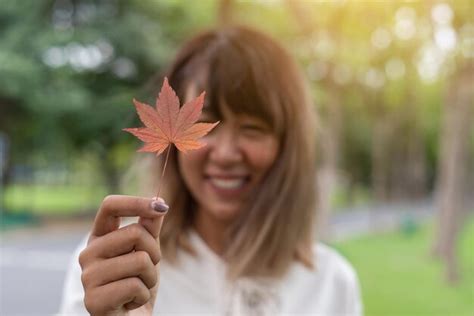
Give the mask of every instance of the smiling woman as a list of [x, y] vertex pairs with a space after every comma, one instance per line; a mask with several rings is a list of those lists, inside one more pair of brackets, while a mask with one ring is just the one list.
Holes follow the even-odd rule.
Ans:
[[[170, 70], [170, 82], [181, 98], [191, 98], [204, 89], [207, 93], [203, 121], [222, 121], [211, 134], [203, 139], [209, 144], [201, 150], [185, 155], [177, 155], [176, 151], [172, 153], [171, 166], [177, 188], [170, 186], [166, 197], [174, 211], [169, 214], [161, 235], [162, 249], [173, 258], [176, 248], [167, 240], [185, 240], [188, 225], [197, 224], [196, 229], [202, 235], [212, 234], [218, 226], [222, 236], [211, 247], [229, 260], [229, 272], [233, 277], [263, 273], [279, 275], [285, 271], [295, 255], [310, 267], [311, 263], [312, 230], [316, 192], [315, 182], [314, 129], [313, 115], [302, 76], [288, 54], [272, 40], [262, 34], [243, 28], [204, 33], [196, 37], [184, 46]], [[188, 203], [197, 202], [197, 208], [182, 202], [183, 196], [180, 192], [189, 192]], [[212, 222], [212, 229], [201, 227], [202, 223]], [[188, 221], [195, 216], [196, 223]]]
[[[361, 311], [358, 282], [352, 267], [332, 249], [314, 242], [316, 189], [315, 180], [315, 135], [313, 111], [301, 72], [285, 50], [272, 39], [261, 33], [244, 27], [231, 27], [200, 34], [188, 41], [179, 52], [168, 74], [169, 81], [182, 101], [194, 100], [204, 89], [207, 93], [201, 122], [221, 121], [202, 141], [207, 145], [185, 154], [171, 148], [163, 194], [170, 207], [160, 200], [126, 196], [111, 196], [106, 198], [99, 209], [88, 243], [78, 249], [79, 263], [73, 262], [67, 278], [62, 312], [69, 313], [88, 310], [91, 314], [139, 312], [147, 314], [264, 315], [289, 314], [338, 315], [359, 315]], [[138, 223], [119, 227], [119, 218], [126, 216], [139, 216]], [[156, 180], [162, 168], [159, 162], [149, 175]]]

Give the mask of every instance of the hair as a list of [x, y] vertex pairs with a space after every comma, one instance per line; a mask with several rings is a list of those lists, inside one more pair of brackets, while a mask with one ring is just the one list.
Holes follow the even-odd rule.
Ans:
[[[228, 276], [232, 279], [246, 276], [273, 277], [282, 276], [296, 259], [308, 267], [313, 267], [313, 256], [314, 228], [316, 197], [315, 134], [314, 113], [302, 73], [287, 52], [271, 38], [247, 27], [233, 26], [201, 33], [186, 42], [179, 51], [168, 73], [169, 81], [180, 99], [184, 100], [188, 86], [193, 83], [200, 91], [206, 90], [205, 108], [219, 115], [223, 102], [235, 114], [243, 113], [258, 117], [270, 126], [280, 143], [278, 156], [260, 184], [228, 232], [224, 257], [229, 267]], [[189, 243], [188, 232], [193, 224], [195, 203], [180, 174], [177, 161], [177, 152], [175, 148], [171, 150], [165, 179], [166, 183], [163, 195], [171, 207], [163, 225], [160, 238], [163, 257], [176, 263], [178, 248], [196, 254]]]

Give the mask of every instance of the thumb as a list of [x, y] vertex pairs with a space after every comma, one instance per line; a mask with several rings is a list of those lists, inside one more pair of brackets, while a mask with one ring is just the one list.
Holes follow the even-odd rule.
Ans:
[[139, 222], [156, 240], [159, 237], [164, 218], [169, 208], [169, 207], [162, 198], [153, 198], [151, 202], [150, 206], [153, 210], [162, 215], [163, 216], [157, 216], [152, 218], [146, 217], [140, 217]]

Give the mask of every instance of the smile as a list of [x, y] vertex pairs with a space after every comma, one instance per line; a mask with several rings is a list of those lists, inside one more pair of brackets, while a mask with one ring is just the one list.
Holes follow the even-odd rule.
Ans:
[[250, 181], [250, 176], [237, 176], [231, 175], [233, 176], [207, 176], [206, 178], [208, 182], [215, 192], [221, 195], [228, 197], [235, 197], [239, 195], [245, 191]]
[[211, 178], [210, 177], [210, 182], [216, 187], [222, 189], [236, 189], [240, 188], [245, 184], [246, 180], [246, 178], [227, 179]]

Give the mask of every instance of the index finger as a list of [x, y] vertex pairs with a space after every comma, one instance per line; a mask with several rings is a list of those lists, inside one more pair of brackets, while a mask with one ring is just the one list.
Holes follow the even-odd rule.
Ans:
[[[159, 212], [153, 209], [152, 204], [153, 199], [141, 197], [120, 195], [109, 195], [104, 199], [96, 216], [92, 230], [91, 235], [99, 237], [104, 235], [119, 228], [120, 224], [120, 217], [133, 217], [137, 216], [141, 218], [147, 218], [153, 220], [160, 218], [166, 213], [162, 212]], [[159, 234], [159, 231], [153, 233]], [[158, 227], [155, 229], [159, 229], [162, 227]]]

